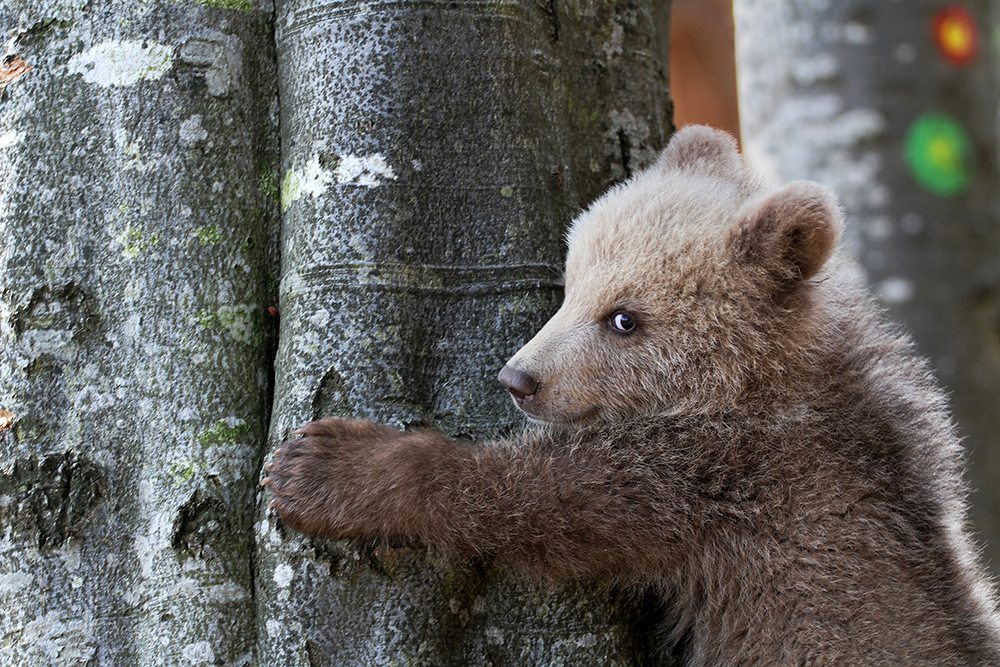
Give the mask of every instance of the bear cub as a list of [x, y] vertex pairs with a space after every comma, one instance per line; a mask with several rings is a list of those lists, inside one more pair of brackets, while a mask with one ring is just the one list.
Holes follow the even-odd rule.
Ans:
[[431, 430], [402, 431], [368, 422], [327, 418], [309, 424], [274, 453], [265, 481], [282, 521], [301, 532], [329, 537], [418, 541], [445, 558], [488, 555], [511, 568], [555, 580], [598, 579], [637, 589], [651, 587], [670, 599], [674, 639], [686, 637], [689, 665], [1000, 665], [1000, 631], [994, 594], [966, 528], [961, 449], [942, 392], [909, 341], [894, 329], [834, 252], [842, 229], [841, 211], [829, 190], [807, 181], [769, 189], [744, 167], [732, 137], [706, 127], [679, 130], [654, 166], [605, 194], [574, 222], [568, 234], [564, 303], [551, 320], [506, 365], [498, 377], [533, 424], [517, 437], [479, 445], [462, 444]]

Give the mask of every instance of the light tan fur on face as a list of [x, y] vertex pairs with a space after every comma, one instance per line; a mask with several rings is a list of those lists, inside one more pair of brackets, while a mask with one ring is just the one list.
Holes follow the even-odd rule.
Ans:
[[[797, 263], [763, 241], [770, 233], [770, 243], [781, 245], [783, 231], [772, 224], [775, 210], [789, 218], [802, 214], [803, 202], [818, 201], [817, 218], [823, 234], [809, 233], [815, 245], [804, 244], [803, 254], [817, 265], [805, 268], [812, 279], [829, 257], [840, 233], [840, 214], [829, 193], [814, 184], [796, 184], [771, 194], [744, 169], [734, 148], [714, 134], [665, 154], [654, 167], [605, 195], [576, 220], [568, 234], [565, 301], [557, 315], [508, 362], [537, 381], [537, 392], [520, 406], [534, 419], [559, 424], [640, 416], [709, 413], [734, 408], [757, 378], [770, 374], [782, 364], [779, 341], [785, 346], [790, 331], [775, 332], [775, 326], [760, 326], [762, 311], [779, 308], [788, 296], [776, 293], [774, 271], [784, 271], [796, 284]], [[609, 318], [623, 310], [639, 322], [635, 332], [624, 337], [609, 327]], [[793, 329], [804, 313], [798, 310], [775, 325]], [[748, 256], [744, 236], [762, 257]], [[791, 292], [806, 291], [807, 285], [794, 284]]]

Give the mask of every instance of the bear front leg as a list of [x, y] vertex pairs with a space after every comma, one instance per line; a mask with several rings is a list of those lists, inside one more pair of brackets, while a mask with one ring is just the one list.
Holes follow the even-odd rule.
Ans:
[[336, 538], [367, 539], [419, 540], [427, 528], [427, 493], [438, 477], [454, 467], [454, 462], [464, 458], [463, 447], [446, 437], [427, 429], [405, 432], [365, 421], [327, 418], [311, 423], [297, 431], [302, 437], [287, 441], [276, 451], [263, 482], [273, 494], [272, 504], [284, 523], [304, 533]]
[[431, 430], [403, 431], [355, 420], [325, 419], [301, 428], [302, 438], [290, 440], [277, 451], [264, 482], [274, 495], [273, 504], [286, 524], [305, 533], [340, 538], [382, 539], [419, 542], [443, 557], [492, 556], [500, 563], [553, 579], [580, 578], [609, 575], [626, 578], [638, 568], [647, 573], [666, 566], [685, 552], [683, 521], [677, 521], [676, 504], [663, 497], [664, 491], [678, 492], [676, 485], [666, 485], [642, 454], [569, 446], [562, 436], [545, 433], [526, 434], [515, 440], [465, 446]]

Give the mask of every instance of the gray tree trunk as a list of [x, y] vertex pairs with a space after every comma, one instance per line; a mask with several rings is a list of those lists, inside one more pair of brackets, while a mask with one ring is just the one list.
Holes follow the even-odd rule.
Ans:
[[277, 110], [270, 8], [254, 9], [250, 0], [224, 3], [242, 11], [175, 2], [0, 0], [0, 27], [8, 41], [0, 85], [7, 84], [0, 100], [0, 590], [0, 665], [238, 665], [252, 662], [256, 643], [252, 532], [258, 475], [267, 426], [270, 357], [276, 324], [266, 311], [276, 303], [277, 177]]
[[[649, 629], [657, 609], [626, 596], [529, 585], [478, 561], [451, 569], [412, 550], [315, 541], [287, 532], [255, 502], [269, 414], [276, 299], [278, 198], [285, 217], [281, 246], [281, 335], [271, 447], [308, 419], [325, 414], [356, 414], [395, 424], [429, 423], [452, 434], [480, 438], [521, 421], [493, 379], [498, 368], [559, 305], [563, 229], [572, 216], [610, 185], [650, 162], [669, 134], [669, 106], [654, 24], [666, 28], [669, 3], [337, 4], [285, 2], [277, 10], [252, 0], [70, 3], [0, 0], [0, 27], [11, 36], [0, 71], [0, 559], [0, 665], [649, 664], [662, 660]], [[279, 190], [276, 83], [280, 79], [283, 131]], [[280, 66], [275, 70], [274, 25]]]
[[[935, 43], [935, 15], [944, 3], [921, 0], [887, 2], [790, 0], [735, 0], [743, 146], [751, 161], [783, 180], [806, 178], [823, 182], [839, 192], [848, 216], [848, 242], [873, 288], [894, 317], [904, 322], [924, 354], [931, 357], [951, 395], [957, 419], [971, 457], [972, 515], [995, 569], [1000, 562], [1000, 427], [997, 397], [1000, 393], [1000, 185], [997, 178], [997, 62], [989, 41], [994, 32], [990, 12], [1000, 5], [984, 0], [963, 3], [977, 23], [978, 51], [967, 64], [945, 56]], [[960, 50], [966, 44], [958, 34], [952, 45]]]
[[[650, 162], [669, 135], [668, 97], [653, 23], [665, 21], [666, 3], [567, 2], [435, 3], [287, 0], [279, 3], [276, 23], [282, 117], [282, 233], [281, 324], [271, 445], [276, 446], [302, 424], [321, 415], [355, 415], [402, 427], [420, 423], [475, 440], [515, 426], [522, 420], [494, 377], [506, 359], [542, 325], [561, 302], [562, 235], [569, 220], [608, 186]], [[573, 587], [557, 589], [527, 584], [480, 561], [451, 569], [408, 548], [385, 549], [314, 540], [286, 531], [265, 508], [257, 524], [260, 661], [267, 665], [634, 665], [654, 662], [646, 610], [640, 600]]]

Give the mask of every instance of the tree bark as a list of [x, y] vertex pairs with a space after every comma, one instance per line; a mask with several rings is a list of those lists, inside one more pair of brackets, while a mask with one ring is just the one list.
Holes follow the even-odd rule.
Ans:
[[996, 113], [998, 94], [995, 57], [990, 50], [991, 16], [998, 3], [983, 1], [961, 3], [973, 20], [978, 49], [966, 53], [970, 43], [961, 21], [946, 28], [948, 45], [940, 41], [944, 7], [938, 2], [812, 2], [804, 0], [736, 0], [735, 6], [743, 143], [750, 160], [780, 180], [807, 178], [826, 183], [838, 192], [847, 212], [847, 242], [873, 289], [892, 314], [912, 332], [920, 350], [933, 360], [943, 384], [951, 391], [955, 413], [970, 453], [973, 521], [987, 543], [985, 556], [996, 568], [1000, 560], [1000, 489], [994, 482], [1000, 475], [1000, 415], [995, 406], [1000, 389], [1000, 232], [998, 204]]
[[[650, 664], [663, 661], [648, 630], [658, 610], [635, 596], [527, 584], [482, 562], [450, 566], [428, 560], [419, 550], [315, 541], [286, 532], [265, 509], [253, 513], [270, 405], [279, 208], [284, 211], [281, 251], [281, 340], [269, 445], [276, 446], [295, 427], [321, 414], [352, 414], [401, 426], [426, 422], [452, 435], [480, 438], [522, 420], [493, 379], [498, 368], [559, 306], [563, 232], [568, 220], [608, 186], [649, 163], [670, 134], [669, 107], [654, 26], [666, 26], [668, 4], [390, 4], [285, 2], [277, 11], [279, 67], [275, 71], [271, 6], [247, 0], [130, 3], [100, 0], [84, 5], [0, 0], [0, 25], [11, 34], [0, 73], [0, 492], [0, 627], [3, 665], [374, 664]], [[280, 80], [283, 131], [279, 188], [276, 84]]]
[[[277, 6], [277, 46], [281, 89], [282, 167], [281, 327], [271, 445], [276, 446], [304, 423], [323, 415], [360, 416], [401, 427], [426, 423], [449, 434], [477, 439], [516, 426], [522, 420], [495, 379], [500, 366], [546, 321], [561, 301], [562, 236], [569, 220], [608, 186], [651, 162], [670, 134], [669, 110], [653, 23], [665, 21], [666, 3], [536, 3], [516, 0], [493, 4], [286, 0]], [[371, 664], [447, 665], [649, 664], [658, 659], [643, 625], [652, 612], [637, 598], [570, 587], [552, 589], [523, 582], [480, 561], [449, 567], [408, 548], [382, 548], [313, 540], [287, 531], [264, 509], [257, 524], [260, 661], [268, 665]]]
[[270, 7], [258, 9], [251, 0], [213, 3], [95, 1], [84, 3], [0, 0], [0, 28], [9, 36], [0, 82], [0, 400], [0, 665], [250, 665], [256, 648], [252, 535], [257, 481], [268, 417], [270, 359], [276, 327], [266, 310], [276, 303], [277, 183], [277, 109]]

